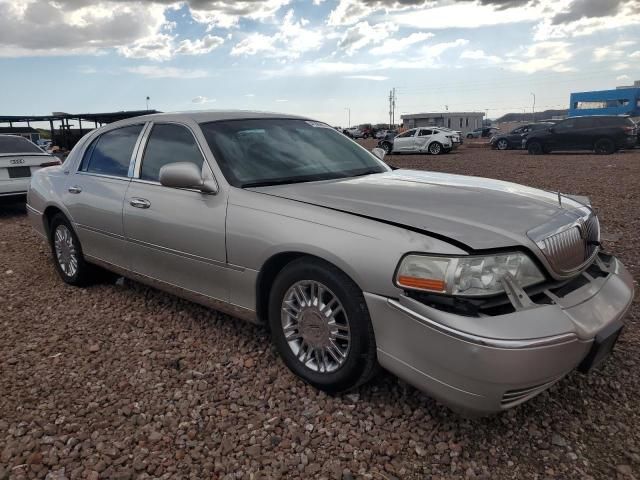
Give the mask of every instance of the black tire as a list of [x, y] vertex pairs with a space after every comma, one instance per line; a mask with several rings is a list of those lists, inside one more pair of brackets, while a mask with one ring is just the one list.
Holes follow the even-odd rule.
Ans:
[[[67, 218], [63, 214], [59, 213], [52, 218], [50, 223], [49, 234], [49, 240], [55, 268], [60, 277], [65, 283], [76, 286], [87, 286], [95, 282], [98, 278], [98, 273], [97, 268], [85, 261], [83, 254], [81, 245], [75, 232]], [[71, 274], [63, 269], [60, 258], [56, 250], [55, 244], [55, 240], [58, 230], [61, 234], [68, 232], [69, 240], [75, 251], [75, 257], [77, 265], [75, 271]]]
[[369, 137], [369, 135], [368, 134], [364, 134], [363, 137], [363, 139], [368, 139]]
[[495, 145], [498, 150], [506, 150], [510, 148], [509, 142], [507, 139], [501, 138], [495, 142]]
[[467, 139], [472, 139], [475, 137], [471, 134], [467, 134]]
[[444, 149], [442, 145], [438, 142], [433, 142], [429, 145], [428, 150], [428, 152], [433, 155], [439, 155], [443, 153]]
[[384, 151], [385, 149], [386, 154], [390, 154], [392, 151], [392, 144], [388, 142], [383, 142], [381, 145], [381, 147]]
[[[290, 263], [279, 273], [274, 282], [269, 297], [269, 323], [272, 339], [285, 364], [295, 374], [314, 387], [329, 393], [339, 393], [355, 388], [369, 380], [377, 371], [376, 344], [368, 310], [362, 292], [350, 278], [334, 266], [318, 259], [310, 258], [301, 258]], [[348, 319], [350, 341], [344, 362], [333, 371], [318, 372], [299, 360], [286, 339], [282, 322], [282, 307], [285, 297], [292, 286], [303, 281], [319, 282], [330, 290], [340, 302]], [[298, 334], [302, 331], [298, 328]]]
[[609, 138], [602, 138], [597, 140], [594, 144], [594, 150], [596, 154], [605, 155], [609, 155], [615, 153], [616, 149], [615, 143]]
[[540, 155], [546, 152], [541, 142], [537, 141], [532, 141], [528, 143], [527, 148], [529, 154], [532, 155]]

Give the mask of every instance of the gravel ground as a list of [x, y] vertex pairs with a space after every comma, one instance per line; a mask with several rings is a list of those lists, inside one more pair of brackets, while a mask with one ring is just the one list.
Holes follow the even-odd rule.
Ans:
[[[636, 300], [615, 353], [601, 371], [587, 376], [575, 373], [525, 405], [498, 416], [476, 420], [462, 419], [426, 396], [385, 373], [350, 395], [331, 397], [317, 391], [292, 376], [277, 357], [264, 330], [131, 282], [80, 289], [65, 286], [55, 275], [47, 245], [31, 231], [22, 207], [3, 205], [0, 214], [0, 478], [90, 479], [173, 478], [211, 479], [304, 478], [371, 479], [480, 478], [546, 479], [640, 477], [640, 382], [638, 376], [640, 306]], [[532, 158], [521, 152], [498, 152], [466, 146], [453, 154], [435, 157], [419, 156], [391, 156], [388, 161], [395, 166], [488, 176], [591, 197], [600, 212], [608, 246], [640, 279], [640, 151], [603, 157], [588, 155], [554, 155]]]

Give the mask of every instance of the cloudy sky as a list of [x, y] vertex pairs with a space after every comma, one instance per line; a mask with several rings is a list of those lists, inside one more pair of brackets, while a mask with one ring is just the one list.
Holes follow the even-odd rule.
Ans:
[[537, 109], [567, 108], [569, 92], [608, 88], [640, 79], [640, 0], [193, 0], [181, 1], [0, 0], [0, 114], [47, 114], [53, 111], [94, 112], [145, 108], [145, 97], [151, 97], [150, 107], [165, 111], [219, 108], [257, 109], [303, 114], [346, 127], [349, 107], [352, 124], [388, 120], [388, 90], [397, 88], [397, 114], [424, 111], [488, 111], [490, 117], [531, 108], [533, 91], [536, 95]]

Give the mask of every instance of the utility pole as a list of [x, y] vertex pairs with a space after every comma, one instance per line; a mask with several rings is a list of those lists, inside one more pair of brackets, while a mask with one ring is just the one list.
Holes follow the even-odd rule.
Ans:
[[392, 91], [392, 126], [389, 128], [393, 128], [393, 127], [395, 124], [395, 118], [396, 98], [396, 88], [394, 87]]
[[346, 109], [348, 113], [348, 124], [346, 128], [351, 128], [351, 109], [349, 107], [345, 107], [345, 111]]
[[148, 96], [146, 96], [146, 109], [148, 112], [149, 108], [149, 105], [150, 97]]
[[532, 121], [535, 122], [535, 113], [536, 97], [535, 93], [531, 92], [531, 94], [533, 98], [532, 115]]
[[389, 95], [389, 129], [392, 129], [393, 127], [393, 90], [390, 90]]

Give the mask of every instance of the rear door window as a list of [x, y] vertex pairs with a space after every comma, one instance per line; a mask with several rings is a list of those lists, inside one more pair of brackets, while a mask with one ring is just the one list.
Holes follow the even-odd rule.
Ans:
[[191, 162], [201, 169], [203, 165], [204, 159], [196, 142], [193, 136], [189, 130], [181, 125], [173, 124], [155, 124], [149, 137], [142, 161], [140, 172], [140, 179], [152, 181], [159, 181], [159, 173], [161, 168], [165, 165], [177, 162]]
[[86, 151], [81, 166], [80, 170], [90, 173], [122, 177], [127, 177], [135, 144], [144, 125], [131, 125], [106, 132], [96, 139]]
[[431, 136], [433, 133], [433, 131], [429, 129], [420, 129], [418, 135], [419, 136]]

